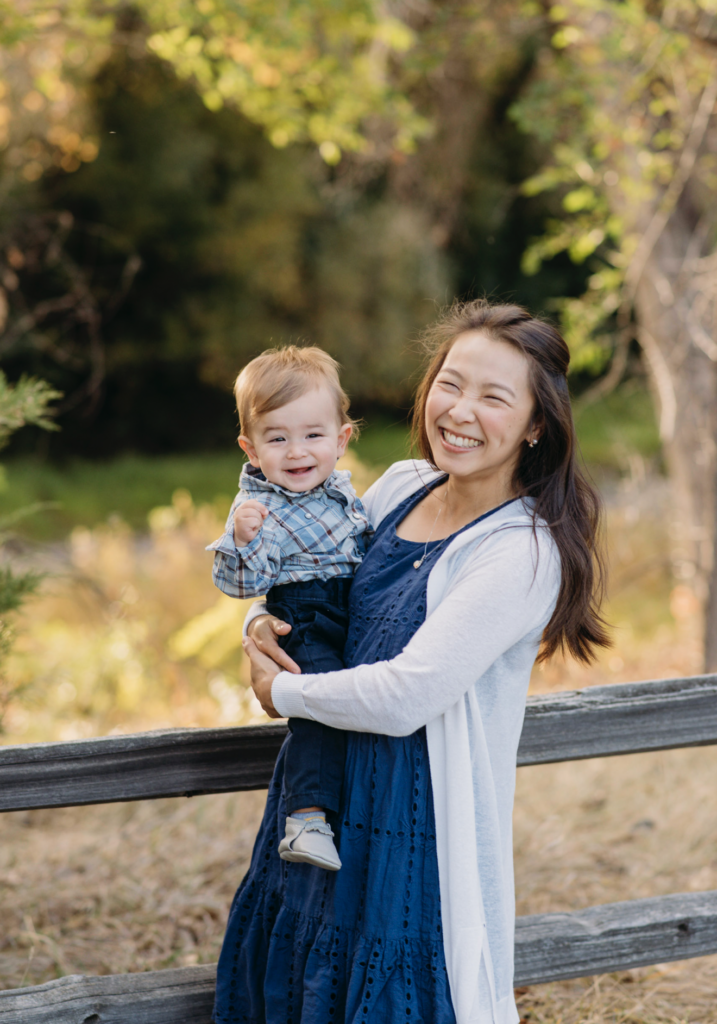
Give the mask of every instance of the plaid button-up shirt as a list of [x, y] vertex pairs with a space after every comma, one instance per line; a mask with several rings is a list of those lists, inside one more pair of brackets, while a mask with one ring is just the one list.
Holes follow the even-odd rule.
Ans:
[[[292, 492], [268, 481], [258, 469], [246, 464], [242, 469], [239, 493], [232, 504], [224, 534], [206, 548], [214, 551], [213, 579], [216, 586], [228, 596], [246, 598], [263, 595], [274, 586], [286, 583], [353, 575], [367, 548], [372, 532], [366, 513], [351, 484], [349, 471], [334, 471], [323, 484], [307, 492]], [[270, 511], [254, 541], [240, 549], [235, 546], [233, 516], [238, 505], [250, 498], [259, 501]]]

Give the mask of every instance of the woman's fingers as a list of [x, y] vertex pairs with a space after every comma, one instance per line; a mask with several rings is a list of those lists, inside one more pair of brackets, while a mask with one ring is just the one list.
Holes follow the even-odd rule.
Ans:
[[250, 659], [251, 665], [251, 683], [255, 694], [266, 714], [273, 719], [281, 717], [274, 707], [271, 697], [272, 682], [277, 673], [277, 667], [273, 660], [262, 653], [250, 637], [244, 637], [243, 642], [243, 647]]
[[291, 631], [291, 625], [269, 614], [259, 616], [250, 623], [248, 630], [248, 634], [255, 643], [258, 650], [270, 658], [283, 669], [296, 674], [302, 672], [300, 668], [280, 646], [277, 641], [277, 636], [284, 635]]

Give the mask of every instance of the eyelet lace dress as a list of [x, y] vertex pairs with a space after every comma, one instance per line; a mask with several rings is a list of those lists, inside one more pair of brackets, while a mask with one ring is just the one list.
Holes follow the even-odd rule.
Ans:
[[[349, 732], [341, 810], [332, 822], [343, 867], [335, 873], [280, 859], [277, 851], [286, 816], [283, 788], [283, 748], [279, 755], [249, 870], [233, 901], [218, 968], [214, 1021], [224, 1024], [455, 1024], [443, 951], [434, 815], [425, 728], [405, 738]], [[398, 538], [395, 527], [426, 494], [422, 487], [383, 520], [352, 585], [345, 659], [347, 667], [390, 659], [399, 654], [425, 619], [427, 578], [449, 539], [423, 544]], [[413, 566], [426, 551], [418, 570]]]

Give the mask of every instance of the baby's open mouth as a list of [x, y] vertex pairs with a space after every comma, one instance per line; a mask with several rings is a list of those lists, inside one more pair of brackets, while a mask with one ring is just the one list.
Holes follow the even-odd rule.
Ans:
[[303, 467], [299, 467], [291, 469], [287, 469], [286, 472], [292, 475], [304, 475], [310, 472], [314, 469], [314, 466], [307, 466]]

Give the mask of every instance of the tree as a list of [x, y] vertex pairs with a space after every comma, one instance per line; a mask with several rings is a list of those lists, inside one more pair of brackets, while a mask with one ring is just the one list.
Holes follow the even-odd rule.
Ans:
[[642, 0], [567, 0], [546, 6], [552, 33], [540, 56], [532, 87], [512, 111], [526, 131], [536, 133], [550, 154], [543, 171], [525, 183], [526, 192], [560, 188], [564, 213], [525, 253], [526, 270], [535, 270], [542, 260], [566, 249], [575, 261], [592, 261], [592, 274], [584, 297], [562, 303], [563, 316], [578, 366], [611, 363], [597, 393], [614, 386], [624, 373], [629, 344], [636, 338], [642, 351], [659, 414], [660, 431], [674, 495], [674, 564], [676, 576], [691, 585], [705, 605], [705, 666], [717, 669], [717, 560], [714, 556], [717, 483], [717, 209], [714, 202], [717, 174], [715, 103], [717, 99], [717, 29], [712, 4], [698, 0], [656, 4]]

